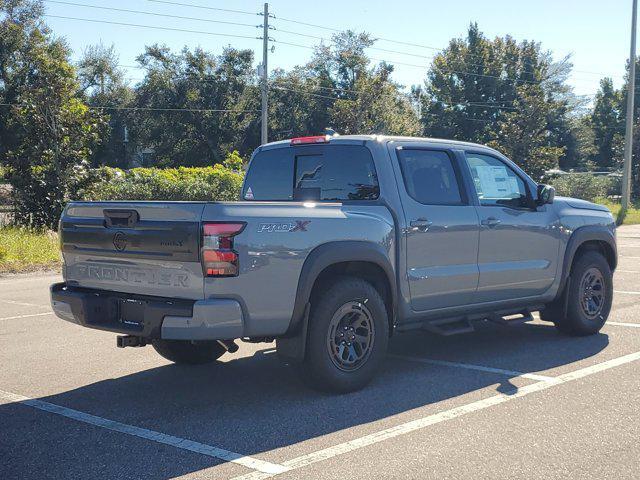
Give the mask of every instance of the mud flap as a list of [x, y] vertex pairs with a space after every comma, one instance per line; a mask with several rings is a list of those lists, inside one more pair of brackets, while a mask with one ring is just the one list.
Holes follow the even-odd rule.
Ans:
[[296, 332], [286, 337], [276, 338], [276, 344], [277, 354], [283, 361], [297, 363], [304, 361], [306, 350], [307, 336], [310, 308], [310, 303], [306, 303], [302, 320]]
[[568, 299], [570, 287], [572, 279], [571, 276], [568, 276], [564, 286], [562, 294], [551, 303], [546, 306], [540, 313], [540, 318], [543, 320], [552, 322], [556, 320], [564, 318], [567, 314], [568, 306]]

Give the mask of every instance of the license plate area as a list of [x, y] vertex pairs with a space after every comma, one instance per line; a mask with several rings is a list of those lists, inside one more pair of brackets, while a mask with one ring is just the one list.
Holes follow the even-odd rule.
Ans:
[[147, 302], [141, 300], [127, 299], [119, 299], [119, 311], [118, 320], [126, 329], [130, 329], [142, 331], [144, 327], [144, 319]]

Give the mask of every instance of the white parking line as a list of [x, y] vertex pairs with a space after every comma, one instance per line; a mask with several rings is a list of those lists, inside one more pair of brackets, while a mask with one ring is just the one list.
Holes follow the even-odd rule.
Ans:
[[640, 328], [640, 324], [628, 323], [623, 322], [607, 321], [605, 325], [623, 326], [628, 327]]
[[264, 474], [273, 475], [279, 474], [289, 470], [289, 468], [212, 446], [146, 429], [125, 424], [47, 402], [0, 390], [0, 398], [14, 402], [99, 427], [182, 449], [241, 465], [247, 468], [258, 471]]
[[[298, 469], [374, 444], [419, 430], [427, 427], [518, 398], [576, 380], [619, 366], [640, 360], [640, 351], [555, 377], [553, 381], [539, 382], [515, 389], [509, 394], [500, 394], [448, 410], [382, 430], [368, 435], [283, 462], [282, 466], [291, 470]], [[252, 473], [236, 477], [232, 480], [260, 480], [270, 478], [276, 475], [259, 472]]]
[[[15, 278], [11, 280], [6, 280], [0, 281], [0, 285], [13, 285], [19, 282], [31, 282], [35, 280], [33, 274], [28, 276], [21, 277], [19, 278]], [[61, 275], [49, 275], [47, 276], [37, 276], [37, 280], [41, 280], [50, 279], [54, 282], [57, 281], [61, 281]]]
[[618, 290], [614, 290], [614, 293], [625, 294], [636, 295], [640, 295], [640, 292], [632, 291], [626, 291]]
[[634, 270], [623, 270], [617, 269], [616, 268], [615, 273], [640, 273], [640, 271]]
[[0, 299], [0, 303], [1, 302], [13, 305], [24, 306], [32, 307], [45, 308], [49, 308], [49, 305], [37, 304], [16, 301], [3, 299]]
[[9, 320], [16, 319], [33, 317], [49, 315], [55, 313], [51, 311], [48, 312], [44, 312], [32, 314], [28, 314], [13, 316], [0, 318], [0, 321], [5, 320]]
[[440, 360], [407, 356], [391, 354], [387, 357], [415, 362], [434, 365], [450, 367], [460, 368], [504, 375], [511, 377], [520, 377], [538, 381], [553, 381], [554, 377], [503, 369], [471, 364], [462, 363]]

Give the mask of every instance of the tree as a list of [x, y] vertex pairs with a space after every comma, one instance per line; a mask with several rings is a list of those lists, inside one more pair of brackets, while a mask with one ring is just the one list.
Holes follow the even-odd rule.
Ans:
[[270, 127], [278, 135], [308, 135], [321, 133], [329, 127], [343, 134], [368, 134], [417, 135], [420, 130], [418, 118], [408, 96], [403, 93], [400, 86], [391, 80], [392, 66], [384, 63], [370, 67], [370, 61], [365, 52], [374, 42], [368, 34], [347, 31], [333, 36], [331, 44], [318, 46], [311, 61], [303, 67], [298, 67], [289, 72], [278, 71], [271, 77], [272, 103]]
[[622, 164], [624, 128], [624, 120], [622, 116], [622, 93], [614, 89], [612, 79], [604, 78], [600, 83], [600, 88], [596, 95], [591, 116], [591, 123], [593, 131], [595, 152], [593, 158], [596, 167], [602, 169], [619, 168]]
[[125, 168], [129, 167], [131, 154], [127, 149], [127, 140], [124, 130], [135, 122], [135, 113], [129, 110], [135, 99], [135, 93], [126, 83], [123, 72], [118, 66], [119, 60], [112, 45], [109, 49], [100, 44], [86, 49], [78, 65], [78, 78], [80, 85], [80, 90], [89, 105], [96, 107], [105, 107], [101, 110], [108, 121], [108, 125], [101, 143], [92, 154], [91, 161], [93, 166], [107, 165], [116, 167]]
[[417, 115], [410, 102], [409, 98], [400, 91], [399, 86], [389, 79], [393, 69], [390, 65], [384, 63], [359, 77], [355, 82], [354, 86], [357, 93], [353, 99], [340, 99], [336, 101], [331, 111], [331, 125], [335, 126], [339, 132], [347, 134], [369, 133], [414, 136], [420, 133], [420, 125]]
[[269, 140], [276, 140], [288, 138], [294, 136], [323, 134], [325, 128], [331, 126], [330, 119], [330, 109], [335, 101], [335, 92], [327, 81], [317, 76], [308, 66], [294, 68], [288, 72], [278, 69], [271, 73], [269, 95]]
[[252, 65], [253, 51], [225, 48], [219, 57], [198, 48], [192, 51], [186, 48], [174, 55], [166, 46], [153, 45], [146, 48], [145, 53], [138, 57], [138, 61], [146, 71], [145, 79], [136, 89], [135, 106], [144, 109], [158, 109], [148, 111], [136, 110], [136, 122], [132, 129], [132, 136], [139, 145], [154, 148], [156, 166], [172, 166], [187, 165], [198, 166], [222, 163], [227, 152], [237, 150], [244, 156], [257, 144], [259, 96]]
[[16, 137], [16, 132], [9, 129], [8, 124], [12, 115], [12, 106], [19, 101], [19, 88], [27, 81], [25, 69], [21, 68], [21, 63], [25, 60], [19, 58], [21, 54], [27, 51], [29, 43], [39, 30], [44, 30], [41, 20], [43, 9], [41, 2], [35, 1], [11, 0], [0, 0], [0, 103], [5, 104], [0, 107], [0, 159], [5, 163], [7, 153], [10, 149], [15, 147]]
[[519, 43], [509, 36], [488, 41], [475, 24], [471, 24], [465, 39], [453, 39], [445, 50], [435, 57], [427, 75], [421, 100], [423, 130], [426, 135], [491, 144], [510, 156], [532, 175], [538, 176], [547, 168], [557, 167], [573, 138], [566, 134], [570, 122], [569, 115], [571, 93], [565, 82], [569, 68], [568, 59], [554, 64], [550, 53], [542, 51], [539, 43], [527, 41]]
[[0, 23], [0, 38], [3, 42], [0, 78], [2, 101], [12, 105], [4, 113], [0, 130], [3, 136], [1, 160], [7, 167], [9, 180], [13, 187], [13, 197], [17, 222], [29, 226], [54, 228], [66, 203], [85, 176], [85, 164], [93, 146], [99, 142], [102, 123], [100, 115], [87, 107], [79, 96], [75, 69], [69, 64], [69, 49], [60, 39], [54, 39], [40, 20], [41, 8], [39, 3], [27, 0], [13, 0], [2, 4], [3, 19]]
[[518, 88], [518, 97], [514, 103], [515, 110], [504, 114], [503, 119], [498, 122], [498, 130], [494, 133], [495, 137], [489, 144], [517, 162], [531, 176], [537, 180], [541, 178], [546, 170], [558, 167], [559, 159], [564, 151], [563, 147], [548, 145], [546, 137], [549, 105], [540, 94], [540, 86], [526, 85]]

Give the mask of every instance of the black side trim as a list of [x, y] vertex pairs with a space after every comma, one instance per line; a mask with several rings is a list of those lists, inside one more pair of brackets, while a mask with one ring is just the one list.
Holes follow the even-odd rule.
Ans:
[[606, 226], [592, 225], [577, 228], [572, 234], [569, 240], [565, 251], [561, 281], [558, 291], [558, 297], [561, 296], [570, 273], [570, 269], [576, 252], [581, 245], [589, 241], [601, 241], [607, 244], [611, 250], [613, 260], [612, 271], [617, 267], [617, 249], [615, 237], [611, 231]]
[[314, 283], [322, 271], [329, 266], [334, 264], [353, 261], [368, 262], [375, 264], [382, 268], [385, 273], [390, 286], [392, 298], [392, 311], [395, 315], [397, 304], [397, 286], [394, 271], [387, 253], [382, 246], [367, 241], [336, 241], [320, 245], [310, 252], [305, 261], [300, 274], [293, 313], [287, 335], [295, 333], [298, 329], [304, 317], [305, 308], [309, 301]]

